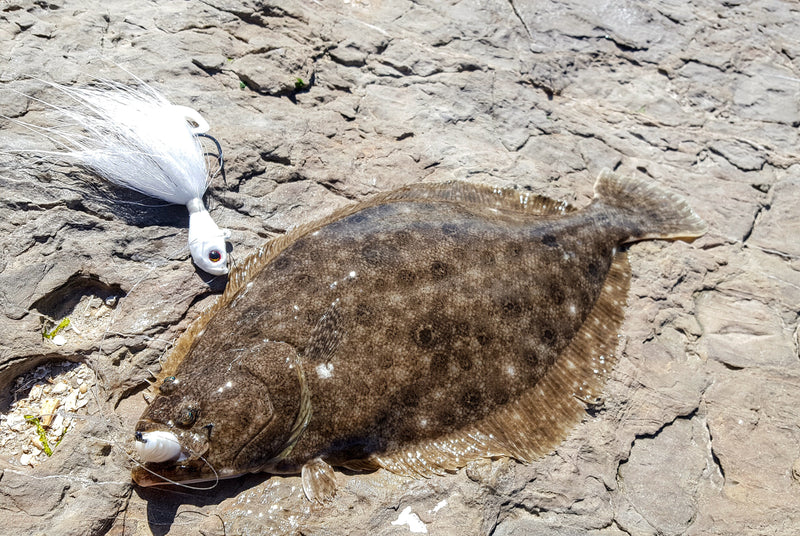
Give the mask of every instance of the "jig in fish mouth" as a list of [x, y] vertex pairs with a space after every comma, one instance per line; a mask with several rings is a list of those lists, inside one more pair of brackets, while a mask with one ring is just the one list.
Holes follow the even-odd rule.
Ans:
[[171, 432], [165, 431], [144, 432], [138, 431], [135, 434], [135, 448], [140, 460], [145, 463], [161, 463], [173, 461], [181, 461], [189, 457], [184, 452], [176, 435]]
[[188, 486], [192, 489], [209, 489], [214, 486], [221, 476], [208, 462], [203, 456], [207, 450], [207, 443], [201, 442], [197, 446], [199, 451], [183, 447], [177, 435], [169, 431], [157, 430], [153, 431], [136, 431], [134, 435], [135, 441], [135, 448], [140, 462], [132, 471], [133, 478], [137, 485], [145, 487], [160, 485], [171, 484], [182, 486], [197, 482], [214, 481], [213, 486], [200, 488]]

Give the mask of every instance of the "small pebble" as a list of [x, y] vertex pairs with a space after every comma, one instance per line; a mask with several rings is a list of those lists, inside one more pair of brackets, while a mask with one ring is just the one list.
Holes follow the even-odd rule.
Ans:
[[51, 340], [55, 346], [63, 346], [66, 342], [66, 340], [64, 336], [60, 334], [54, 336]]
[[54, 386], [51, 391], [51, 394], [55, 395], [58, 394], [64, 393], [68, 388], [67, 384], [63, 382], [60, 382]]
[[41, 421], [42, 426], [46, 428], [50, 426], [55, 416], [55, 412], [59, 405], [61, 401], [56, 398], [47, 398], [42, 404], [40, 412], [41, 417], [40, 421]]

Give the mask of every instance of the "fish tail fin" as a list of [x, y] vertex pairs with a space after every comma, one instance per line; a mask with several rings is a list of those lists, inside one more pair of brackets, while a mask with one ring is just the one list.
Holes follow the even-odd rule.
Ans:
[[594, 187], [595, 200], [621, 211], [627, 216], [631, 233], [627, 242], [654, 238], [691, 240], [703, 235], [707, 230], [707, 225], [691, 208], [683, 197], [669, 191], [650, 181], [633, 177], [623, 177], [605, 168], [599, 175]]

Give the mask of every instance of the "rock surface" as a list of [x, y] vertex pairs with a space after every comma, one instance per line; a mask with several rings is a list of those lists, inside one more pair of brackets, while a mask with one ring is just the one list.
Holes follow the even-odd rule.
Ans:
[[[54, 100], [40, 78], [72, 85], [101, 77], [130, 80], [123, 67], [162, 91], [175, 103], [195, 107], [207, 118], [227, 157], [228, 185], [215, 184], [207, 196], [217, 223], [233, 230], [234, 256], [242, 258], [268, 238], [366, 196], [410, 183], [454, 178], [523, 189], [585, 205], [602, 166], [652, 178], [687, 196], [712, 230], [693, 244], [646, 242], [629, 249], [634, 275], [623, 332], [623, 351], [603, 401], [554, 453], [528, 467], [509, 460], [481, 461], [449, 476], [415, 482], [386, 473], [337, 475], [341, 490], [329, 506], [311, 505], [303, 499], [298, 478], [257, 475], [224, 482], [212, 491], [133, 489], [129, 479], [130, 431], [144, 404], [141, 393], [168, 344], [225, 284], [194, 271], [185, 248], [187, 215], [182, 207], [149, 206], [153, 201], [116, 189], [77, 169], [4, 152], [2, 159], [0, 210], [0, 380], [6, 412], [14, 378], [43, 363], [86, 360], [99, 375], [88, 417], [68, 433], [49, 459], [34, 468], [19, 466], [17, 453], [4, 452], [0, 468], [0, 525], [21, 534], [295, 534], [400, 534], [707, 535], [795, 535], [800, 522], [800, 373], [798, 314], [800, 310], [800, 160], [799, 156], [800, 18], [794, 2], [769, 0], [711, 2], [554, 0], [548, 2], [395, 0], [141, 2], [56, 0], [32, 3], [10, 0], [0, 5], [0, 114], [45, 125], [44, 106], [19, 94]], [[68, 315], [80, 330], [64, 330], [66, 345], [55, 346], [40, 333]], [[23, 129], [3, 121], [1, 151], [31, 141]], [[109, 310], [94, 316], [98, 297]]]

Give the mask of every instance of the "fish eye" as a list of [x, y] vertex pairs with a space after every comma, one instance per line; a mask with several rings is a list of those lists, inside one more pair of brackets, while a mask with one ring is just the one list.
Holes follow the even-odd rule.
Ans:
[[222, 257], [221, 253], [218, 249], [214, 249], [208, 252], [208, 258], [210, 261], [215, 263], [220, 261]]
[[178, 381], [175, 376], [169, 376], [164, 379], [159, 387], [160, 393], [165, 395], [174, 392], [178, 385]]
[[189, 427], [195, 422], [197, 418], [198, 412], [195, 408], [190, 407], [186, 407], [181, 410], [178, 415], [176, 419], [177, 424], [182, 427]]

